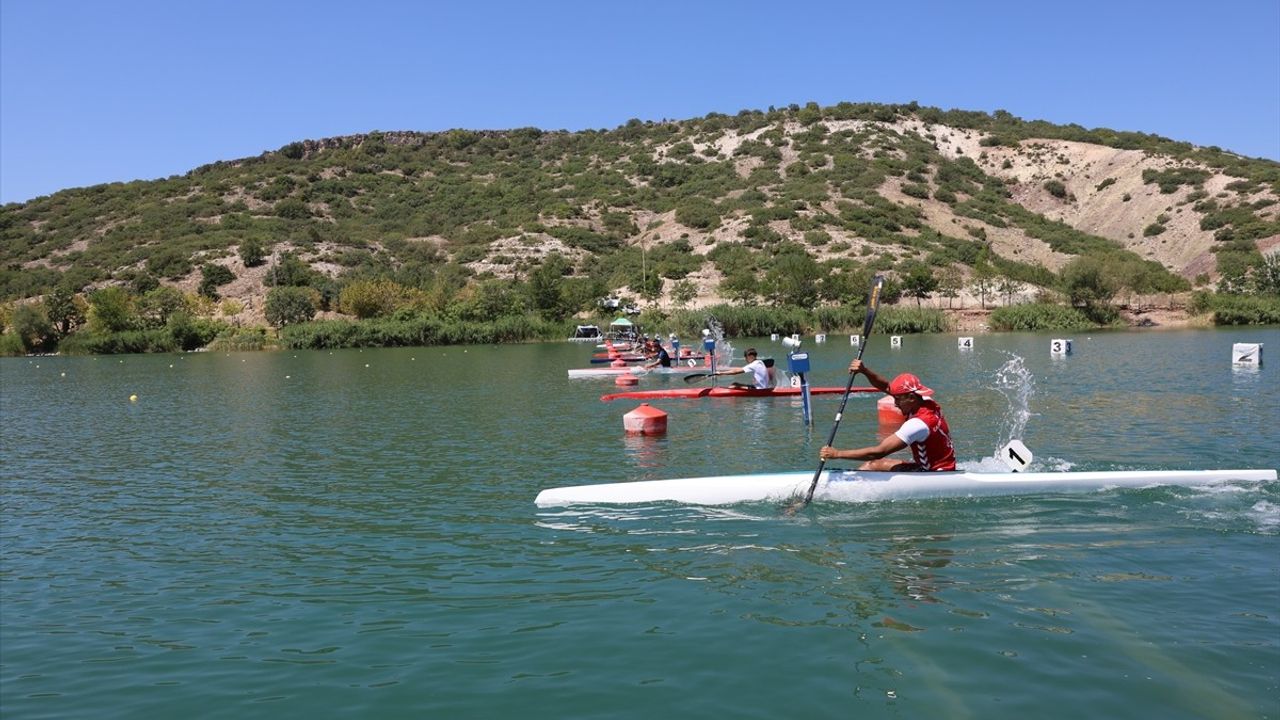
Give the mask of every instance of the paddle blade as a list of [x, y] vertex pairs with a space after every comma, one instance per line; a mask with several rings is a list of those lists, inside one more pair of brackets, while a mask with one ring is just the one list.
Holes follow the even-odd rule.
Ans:
[[[865, 339], [871, 334], [880, 301], [880, 296], [885, 282], [882, 276], [877, 275], [873, 279], [867, 302], [867, 309], [863, 327], [862, 338]], [[860, 343], [860, 347], [865, 346]]]
[[687, 383], [691, 382], [696, 379], [700, 379], [712, 376], [712, 373], [689, 373], [683, 377], [684, 381]]
[[[873, 328], [882, 290], [885, 282], [883, 276], [877, 275], [873, 277], [868, 297], [863, 329], [863, 340], [860, 344], [856, 359], [861, 359], [868, 344], [866, 341], [869, 337]], [[831, 430], [826, 445], [833, 445], [854, 381], [854, 375], [850, 374]], [[790, 516], [811, 502], [825, 464], [825, 460], [821, 460], [805, 495], [800, 503], [794, 505], [787, 509], [786, 514]]]

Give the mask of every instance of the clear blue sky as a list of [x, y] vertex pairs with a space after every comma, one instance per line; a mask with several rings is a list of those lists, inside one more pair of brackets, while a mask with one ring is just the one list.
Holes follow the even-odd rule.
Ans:
[[4, 0], [0, 5], [0, 202], [22, 201], [65, 188], [181, 174], [205, 163], [256, 155], [297, 140], [381, 130], [497, 129], [528, 126], [553, 129], [613, 128], [631, 119], [679, 119], [806, 102], [918, 102], [947, 109], [1007, 110], [1023, 118], [1152, 133], [1257, 157], [1280, 159], [1280, 3], [1276, 0], [1174, 0], [1144, 3], [1122, 0], [1061, 2], [928, 0], [787, 2], [668, 0], [499, 1], [159, 0]]

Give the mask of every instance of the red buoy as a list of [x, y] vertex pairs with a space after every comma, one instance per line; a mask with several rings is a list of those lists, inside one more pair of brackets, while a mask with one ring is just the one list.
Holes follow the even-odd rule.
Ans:
[[624, 429], [629, 434], [658, 435], [666, 433], [668, 414], [662, 410], [651, 407], [648, 403], [644, 403], [624, 416]]
[[638, 377], [631, 373], [618, 375], [615, 379], [615, 385], [620, 386], [634, 386], [638, 384]]
[[905, 422], [905, 418], [901, 411], [897, 408], [893, 396], [886, 395], [877, 402], [878, 419], [881, 426], [890, 426], [891, 429], [895, 429], [900, 426]]

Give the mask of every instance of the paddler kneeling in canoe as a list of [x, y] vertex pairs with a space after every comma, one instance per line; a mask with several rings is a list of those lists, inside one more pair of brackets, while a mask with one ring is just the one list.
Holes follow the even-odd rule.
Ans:
[[771, 359], [759, 360], [756, 348], [748, 348], [743, 354], [748, 363], [740, 368], [732, 368], [718, 371], [713, 375], [718, 376], [741, 374], [747, 374], [751, 377], [752, 383], [731, 382], [730, 387], [746, 389], [766, 389], [776, 386], [776, 376]]
[[[859, 470], [893, 472], [954, 471], [956, 467], [954, 450], [947, 423], [938, 404], [932, 399], [933, 391], [927, 387], [914, 374], [902, 373], [889, 382], [858, 360], [854, 360], [848, 369], [851, 374], [862, 373], [872, 386], [892, 396], [897, 407], [907, 419], [897, 430], [875, 446], [846, 450], [825, 446], [819, 451], [822, 460], [840, 459], [865, 460]], [[887, 457], [909, 446], [913, 456], [913, 462]]]

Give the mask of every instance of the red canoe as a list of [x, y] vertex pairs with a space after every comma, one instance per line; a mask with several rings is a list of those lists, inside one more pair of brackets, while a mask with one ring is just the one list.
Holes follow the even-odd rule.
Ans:
[[[621, 399], [685, 398], [689, 399], [708, 398], [759, 397], [798, 397], [802, 389], [794, 387], [782, 387], [763, 389], [724, 387], [674, 388], [650, 390], [635, 390], [602, 395], [600, 400], [606, 402]], [[810, 395], [827, 394], [839, 394], [844, 392], [845, 387], [809, 387]], [[873, 387], [853, 387], [851, 393], [880, 393], [881, 391]]]

